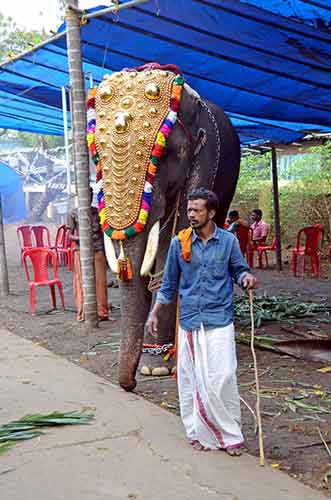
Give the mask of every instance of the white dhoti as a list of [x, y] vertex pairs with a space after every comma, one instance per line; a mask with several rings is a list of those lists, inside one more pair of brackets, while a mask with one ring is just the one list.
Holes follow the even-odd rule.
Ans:
[[202, 446], [212, 449], [223, 449], [242, 446], [243, 436], [241, 430], [240, 401], [236, 376], [237, 363], [234, 330], [233, 324], [223, 328], [217, 328], [206, 331], [201, 323], [200, 330], [185, 331], [179, 327], [177, 375], [181, 416], [188, 439], [192, 442], [199, 442]]

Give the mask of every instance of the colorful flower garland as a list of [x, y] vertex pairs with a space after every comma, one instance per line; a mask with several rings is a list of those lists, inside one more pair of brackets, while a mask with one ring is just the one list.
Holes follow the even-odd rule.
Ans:
[[98, 196], [98, 202], [100, 221], [103, 231], [111, 238], [117, 240], [122, 240], [136, 235], [143, 230], [147, 222], [152, 202], [152, 193], [154, 180], [160, 160], [166, 148], [168, 138], [176, 122], [180, 104], [184, 80], [181, 75], [177, 75], [173, 82], [170, 101], [170, 109], [157, 134], [150, 158], [143, 191], [139, 213], [135, 223], [123, 230], [117, 230], [111, 227], [106, 219], [105, 210], [105, 204], [102, 179], [102, 163], [96, 148], [95, 139], [96, 120], [95, 99], [97, 88], [90, 89], [87, 104], [87, 141], [92, 159], [96, 166], [96, 181], [99, 189]]

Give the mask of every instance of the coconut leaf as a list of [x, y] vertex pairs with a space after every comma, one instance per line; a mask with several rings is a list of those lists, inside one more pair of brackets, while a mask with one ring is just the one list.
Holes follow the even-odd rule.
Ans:
[[15, 443], [13, 442], [6, 441], [2, 443], [0, 443], [0, 455], [8, 451]]
[[[276, 297], [260, 297], [256, 296], [254, 299], [254, 305], [255, 325], [258, 327], [268, 321], [291, 321], [306, 317], [316, 316], [321, 313], [330, 315], [331, 311], [331, 304], [325, 303], [313, 303], [297, 302], [293, 300], [293, 297], [280, 296]], [[246, 295], [235, 295], [234, 300], [235, 321], [241, 326], [245, 328], [250, 325], [250, 311], [248, 301]]]
[[56, 411], [48, 414], [33, 414], [27, 415], [18, 420], [16, 420], [0, 426], [0, 455], [6, 451], [16, 442], [35, 438], [44, 434], [44, 432], [36, 429], [45, 427], [66, 425], [89, 424], [94, 417], [94, 413], [91, 411], [77, 411], [63, 412]]

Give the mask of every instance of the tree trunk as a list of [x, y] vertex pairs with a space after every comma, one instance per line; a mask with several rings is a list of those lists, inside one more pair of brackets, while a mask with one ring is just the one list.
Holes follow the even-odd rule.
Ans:
[[276, 149], [273, 145], [272, 150], [272, 174], [273, 196], [274, 222], [275, 233], [276, 245], [276, 250], [277, 270], [280, 271], [282, 270], [282, 258], [281, 235], [280, 217], [279, 198], [278, 179], [277, 162], [277, 158]]
[[86, 99], [84, 74], [82, 68], [82, 63], [80, 29], [80, 18], [75, 10], [69, 8], [69, 4], [78, 7], [78, 0], [66, 0], [67, 45], [69, 66], [70, 82], [72, 90], [72, 120], [74, 127], [75, 168], [76, 172], [78, 201], [78, 212], [80, 247], [84, 301], [85, 320], [89, 329], [97, 325], [96, 302], [96, 294], [94, 260], [94, 254], [91, 237], [91, 230], [89, 176], [89, 159], [86, 138], [86, 122], [85, 103]]

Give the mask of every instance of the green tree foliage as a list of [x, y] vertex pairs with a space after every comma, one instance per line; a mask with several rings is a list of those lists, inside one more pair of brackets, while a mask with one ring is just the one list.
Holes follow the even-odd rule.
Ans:
[[[301, 227], [321, 223], [325, 230], [327, 240], [331, 240], [331, 141], [327, 141], [323, 144], [313, 147], [292, 158], [289, 166], [284, 173], [279, 168], [279, 182], [281, 221], [284, 244], [294, 244], [297, 232]], [[256, 207], [262, 208], [266, 220], [273, 226], [273, 209], [272, 188], [270, 168], [271, 161], [269, 153], [264, 155], [250, 155], [242, 159], [240, 176], [236, 193], [232, 207], [240, 210], [242, 216], [248, 223], [251, 210]]]
[[11, 17], [4, 16], [0, 11], [0, 62], [1, 62], [22, 52], [41, 42], [47, 38], [45, 31], [40, 32], [36, 31], [31, 31], [24, 29], [18, 27]]
[[[0, 11], [0, 63], [23, 52], [31, 48], [35, 45], [48, 38], [45, 31], [31, 31], [19, 28], [11, 17], [4, 16]], [[63, 138], [52, 136], [41, 136], [36, 134], [13, 131], [9, 132], [3, 129], [0, 133], [0, 145], [9, 142], [15, 142], [18, 146], [27, 147], [40, 147], [45, 150], [63, 145]]]

